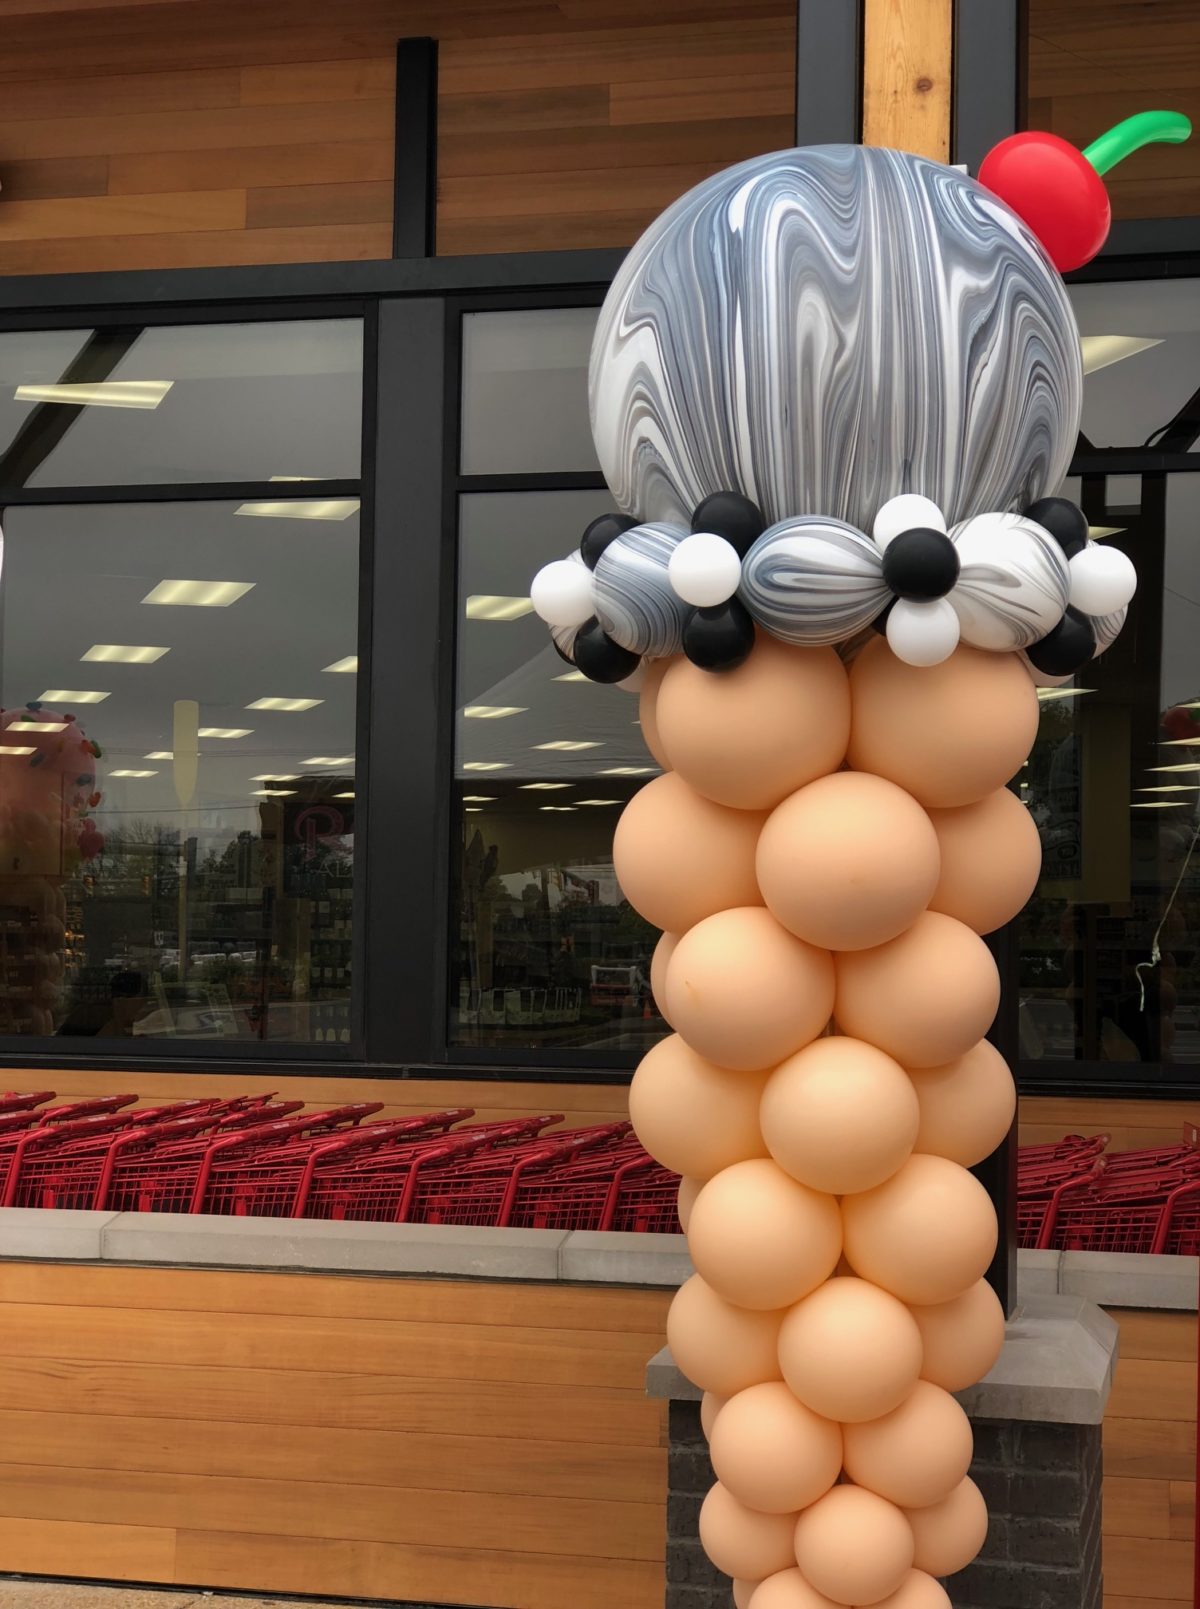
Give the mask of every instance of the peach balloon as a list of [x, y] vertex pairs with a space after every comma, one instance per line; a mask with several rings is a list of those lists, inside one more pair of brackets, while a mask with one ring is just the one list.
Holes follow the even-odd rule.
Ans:
[[1002, 787], [974, 803], [929, 812], [939, 845], [941, 870], [937, 886], [929, 903], [931, 909], [954, 917], [981, 934], [990, 933], [1014, 918], [1032, 895], [1042, 868], [1041, 836], [1031, 813], [1016, 794]]
[[898, 1590], [912, 1568], [914, 1546], [911, 1528], [901, 1509], [877, 1495], [851, 1484], [839, 1485], [800, 1515], [795, 1526], [795, 1558], [804, 1579], [815, 1589], [841, 1605], [872, 1605]]
[[839, 1609], [831, 1600], [810, 1585], [797, 1568], [791, 1568], [768, 1578], [759, 1585], [757, 1591], [750, 1599], [751, 1609]]
[[964, 1568], [977, 1556], [986, 1539], [988, 1528], [988, 1515], [983, 1497], [973, 1480], [966, 1478], [940, 1503], [906, 1512], [915, 1541], [914, 1564], [918, 1569], [936, 1577], [949, 1576]]
[[904, 934], [874, 949], [837, 955], [834, 960], [836, 975], [835, 1017], [840, 1032], [871, 1042], [909, 1068], [940, 1065], [964, 1053], [984, 1036], [994, 1019], [1001, 989], [996, 965], [983, 940], [963, 924], [941, 914], [924, 911]]
[[664, 676], [673, 663], [674, 659], [662, 659], [649, 662], [643, 661], [645, 667], [644, 678], [639, 693], [639, 721], [644, 742], [654, 760], [665, 769], [670, 769], [659, 735], [656, 717], [656, 709], [659, 692]]
[[704, 1391], [726, 1398], [761, 1382], [779, 1378], [778, 1341], [782, 1314], [743, 1310], [724, 1301], [699, 1275], [692, 1275], [676, 1292], [667, 1315], [666, 1334], [676, 1365], [691, 1382]]
[[919, 1569], [913, 1569], [897, 1591], [877, 1604], [873, 1609], [951, 1609], [951, 1600], [940, 1583], [929, 1574]]
[[834, 964], [829, 952], [813, 948], [786, 931], [764, 908], [742, 907], [723, 911], [702, 921], [681, 937], [667, 969], [666, 998], [668, 1016], [694, 1051], [720, 1066], [746, 1071], [771, 1067], [820, 1035], [829, 1021], [834, 1001]]
[[835, 1484], [842, 1469], [842, 1432], [838, 1425], [815, 1414], [801, 1404], [783, 1382], [770, 1382], [751, 1387], [728, 1400], [722, 1410], [709, 1440], [713, 1467], [722, 1484], [740, 1501], [760, 1512], [793, 1514], [817, 1500]]
[[670, 765], [698, 791], [719, 803], [747, 810], [769, 809], [810, 781], [837, 770], [843, 761], [850, 732], [850, 693], [845, 671], [832, 648], [794, 648], [760, 633], [749, 657], [740, 667], [717, 677], [683, 659], [676, 660], [663, 678], [656, 702], [657, 739]]
[[716, 1419], [729, 1399], [725, 1397], [718, 1396], [707, 1390], [702, 1397], [700, 1405], [700, 1414], [701, 1426], [706, 1439], [711, 1440]]
[[832, 1274], [842, 1250], [841, 1215], [836, 1199], [796, 1182], [771, 1159], [754, 1159], [735, 1164], [714, 1176], [701, 1190], [690, 1213], [687, 1245], [697, 1272], [726, 1300], [742, 1307], [767, 1311], [790, 1306], [811, 1292]]
[[921, 1379], [907, 1398], [889, 1414], [871, 1422], [847, 1425], [844, 1431], [844, 1469], [855, 1482], [907, 1509], [942, 1501], [965, 1478], [971, 1463], [973, 1444], [971, 1425], [964, 1411], [948, 1392]]
[[912, 1070], [911, 1079], [921, 1111], [915, 1149], [972, 1167], [991, 1154], [1006, 1138], [1016, 1114], [1016, 1087], [1007, 1064], [995, 1046], [983, 1039], [957, 1059], [941, 1066]]
[[742, 1504], [719, 1482], [709, 1489], [701, 1508], [699, 1523], [700, 1540], [708, 1557], [717, 1569], [732, 1577], [759, 1580], [784, 1569], [792, 1562], [795, 1515], [773, 1515], [758, 1513]]
[[894, 1409], [911, 1392], [919, 1376], [922, 1357], [920, 1332], [911, 1313], [897, 1298], [860, 1278], [833, 1278], [783, 1316], [778, 1338], [779, 1367], [790, 1390], [817, 1415], [846, 1424], [876, 1419]]
[[782, 1063], [767, 1079], [759, 1112], [763, 1137], [775, 1161], [794, 1178], [816, 1189], [839, 1195], [869, 1189], [891, 1176], [911, 1154], [918, 1127], [920, 1112], [910, 1075], [887, 1054], [860, 1040], [838, 1035], [821, 1037]]
[[654, 1045], [640, 1063], [630, 1086], [629, 1111], [634, 1130], [646, 1150], [667, 1168], [686, 1176], [704, 1180], [741, 1159], [765, 1155], [757, 1111], [768, 1074], [732, 1073], [705, 1060], [676, 1033]]
[[1000, 1355], [1005, 1339], [1005, 1317], [1001, 1303], [986, 1279], [980, 1279], [956, 1298], [941, 1304], [910, 1307], [921, 1334], [923, 1346], [922, 1377], [950, 1392], [964, 1390], [982, 1379], [993, 1367]]
[[927, 814], [911, 796], [882, 777], [847, 771], [819, 778], [784, 800], [768, 817], [757, 844], [757, 879], [767, 906], [786, 928], [810, 944], [829, 949], [854, 951], [874, 947], [900, 935], [926, 907], [938, 882], [940, 862], [937, 836]]
[[985, 1274], [997, 1246], [997, 1220], [985, 1188], [963, 1167], [942, 1158], [915, 1153], [893, 1177], [871, 1191], [843, 1198], [842, 1211], [845, 1251], [857, 1273], [905, 1302], [931, 1306], [958, 1297]]
[[703, 1184], [703, 1180], [692, 1178], [681, 1178], [677, 1198], [677, 1211], [681, 1229], [686, 1235], [692, 1207]]
[[1035, 739], [1039, 713], [1036, 689], [1016, 654], [986, 652], [962, 644], [941, 665], [913, 668], [895, 657], [882, 636], [863, 647], [851, 668], [852, 726], [847, 758], [852, 768], [882, 776], [904, 788], [925, 807], [946, 808], [972, 803], [1001, 787], [1019, 769]]
[[643, 918], [660, 929], [682, 933], [707, 916], [732, 906], [761, 904], [755, 871], [756, 843], [765, 818], [761, 813], [733, 810], [702, 797], [675, 773], [666, 773], [642, 788], [625, 807], [618, 820], [613, 843], [613, 866], [623, 894]]
[[650, 973], [650, 984], [655, 1006], [659, 1014], [665, 1019], [665, 997], [666, 971], [677, 944], [679, 935], [671, 932], [663, 932], [656, 943], [651, 962]]

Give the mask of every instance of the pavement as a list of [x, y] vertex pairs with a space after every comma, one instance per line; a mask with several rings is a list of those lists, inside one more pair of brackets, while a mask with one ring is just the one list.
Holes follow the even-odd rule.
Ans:
[[354, 1605], [332, 1600], [260, 1597], [188, 1590], [78, 1585], [49, 1581], [16, 1581], [0, 1579], [0, 1609], [358, 1609]]

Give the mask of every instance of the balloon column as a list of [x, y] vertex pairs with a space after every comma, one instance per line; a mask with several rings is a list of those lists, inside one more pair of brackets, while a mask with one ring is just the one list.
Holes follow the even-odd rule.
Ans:
[[[1078, 434], [1082, 381], [1078, 332], [1059, 272], [1029, 223], [987, 186], [950, 167], [888, 150], [830, 146], [765, 155], [709, 179], [674, 203], [629, 253], [600, 314], [589, 375], [593, 438], [620, 513], [593, 522], [576, 552], [539, 573], [531, 594], [561, 653], [592, 679], [640, 688], [642, 734], [664, 773], [634, 796], [616, 828], [614, 867], [631, 905], [662, 929], [652, 986], [673, 1033], [645, 1056], [630, 1090], [631, 1119], [647, 1150], [683, 1176], [679, 1208], [696, 1271], [673, 1301], [667, 1331], [678, 1366], [706, 1392], [702, 1413], [718, 1480], [702, 1507], [701, 1540], [743, 1609], [934, 1608], [949, 1602], [937, 1579], [969, 1564], [987, 1532], [986, 1506], [969, 1477], [972, 1431], [954, 1396], [989, 1370], [1003, 1343], [1004, 1315], [985, 1278], [998, 1238], [993, 1206], [969, 1171], [1005, 1138], [1015, 1111], [1012, 1075], [985, 1037], [999, 1003], [998, 973], [982, 936], [1015, 917], [1039, 876], [1040, 846], [1034, 821], [1008, 787], [1038, 729], [1037, 682], [1065, 679], [1113, 641], [1136, 585], [1130, 562], [1091, 538], [1081, 510], [1057, 496]], [[1019, 161], [1024, 218], [1043, 217], [1034, 156]], [[1063, 170], [1057, 149], [1042, 167], [1050, 198]]]

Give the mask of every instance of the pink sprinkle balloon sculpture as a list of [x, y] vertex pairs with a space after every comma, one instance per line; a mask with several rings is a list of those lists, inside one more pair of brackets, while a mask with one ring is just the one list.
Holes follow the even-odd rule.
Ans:
[[[631, 1120], [649, 1152], [683, 1176], [679, 1209], [695, 1271], [673, 1300], [667, 1334], [677, 1365], [705, 1394], [702, 1416], [717, 1479], [700, 1513], [700, 1540], [742, 1609], [947, 1609], [940, 1580], [973, 1560], [988, 1529], [985, 1504], [970, 1478], [972, 1428], [954, 1396], [988, 1372], [1004, 1343], [1004, 1314], [985, 1277], [998, 1243], [994, 1206], [970, 1171], [1006, 1138], [1015, 1112], [1013, 1077], [986, 1037], [999, 1004], [999, 976], [983, 936], [1015, 918], [1040, 874], [1039, 834], [1010, 783], [1037, 734], [1039, 684], [1067, 681], [1117, 636], [1136, 583], [1130, 560], [1091, 537], [1082, 511], [1058, 496], [1078, 435], [1082, 385], [1079, 335], [1058, 267], [1030, 223], [1064, 216], [1052, 188], [1079, 175], [1056, 146], [1022, 140], [992, 189], [957, 169], [889, 150], [834, 146], [772, 153], [714, 176], [675, 202], [631, 250], [601, 310], [589, 371], [593, 439], [619, 512], [592, 522], [575, 553], [542, 569], [530, 590], [560, 653], [590, 678], [638, 691], [643, 736], [663, 772], [629, 803], [616, 830], [614, 868], [630, 904], [664, 932], [653, 962], [653, 990], [673, 1033], [645, 1055], [630, 1089]], [[1098, 171], [1147, 138], [1184, 138], [1187, 121], [1162, 112], [1130, 120], [1078, 157]], [[1075, 266], [1080, 240], [1104, 241], [1095, 194], [1081, 188], [1089, 213], [1061, 249]]]

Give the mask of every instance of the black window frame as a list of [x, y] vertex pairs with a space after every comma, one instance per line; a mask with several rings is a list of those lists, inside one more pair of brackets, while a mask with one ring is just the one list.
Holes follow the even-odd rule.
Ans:
[[[465, 475], [460, 470], [462, 318], [469, 313], [599, 305], [624, 254], [617, 250], [331, 264], [0, 279], [0, 330], [362, 317], [364, 336], [362, 481], [307, 484], [290, 495], [360, 495], [358, 764], [353, 929], [355, 956], [350, 1046], [194, 1041], [123, 1042], [119, 1053], [99, 1054], [79, 1040], [0, 1037], [0, 1066], [144, 1067], [149, 1070], [286, 1071], [327, 1076], [440, 1077], [487, 1081], [624, 1083], [637, 1057], [600, 1053], [455, 1047], [449, 1044], [448, 981], [455, 854], [453, 739], [459, 497], [472, 492], [604, 489], [600, 473]], [[1121, 1078], [1117, 1064], [1017, 1062], [1013, 1031], [1002, 1032], [1023, 1093], [1188, 1098], [1200, 1094], [1200, 1074], [1164, 1085], [1160, 1069], [1141, 1063], [1137, 1079]], [[266, 495], [264, 484], [189, 484], [165, 487], [46, 488], [22, 494], [25, 502], [200, 500]], [[1168, 250], [1142, 256], [1111, 248], [1072, 281], [1200, 277], [1200, 254], [1183, 235]], [[1200, 454], [1090, 448], [1075, 457], [1073, 475], [1200, 471]], [[996, 941], [1008, 1001], [1016, 1000], [1017, 952], [1012, 929]], [[268, 495], [289, 494], [276, 482]]]

